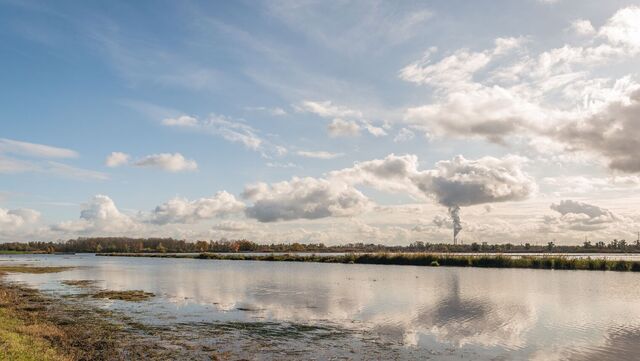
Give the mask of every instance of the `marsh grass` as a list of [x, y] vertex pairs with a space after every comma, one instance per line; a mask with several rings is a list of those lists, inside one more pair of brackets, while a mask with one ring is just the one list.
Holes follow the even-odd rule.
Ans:
[[145, 301], [155, 296], [155, 294], [146, 292], [140, 290], [136, 290], [114, 291], [106, 290], [95, 293], [91, 296], [94, 298], [100, 298], [114, 300], [120, 300], [125, 301], [136, 302]]
[[91, 288], [95, 286], [97, 282], [98, 281], [92, 280], [64, 280], [60, 282], [65, 285], [70, 286], [81, 288]]
[[0, 275], [4, 273], [31, 273], [35, 274], [52, 273], [56, 273], [66, 271], [71, 269], [74, 267], [43, 267], [39, 266], [19, 265], [5, 266], [7, 265], [0, 265]]
[[276, 255], [240, 255], [236, 254], [230, 255], [206, 253], [191, 257], [200, 259], [266, 261], [297, 262], [339, 263], [350, 264], [375, 264], [398, 265], [427, 266], [477, 267], [486, 268], [520, 268], [566, 270], [599, 270], [603, 271], [640, 272], [640, 261], [611, 260], [596, 258], [574, 258], [562, 256], [544, 256], [540, 257], [532, 256], [513, 257], [498, 255], [463, 255], [420, 253], [384, 253], [350, 254], [335, 256], [301, 255], [292, 254]]

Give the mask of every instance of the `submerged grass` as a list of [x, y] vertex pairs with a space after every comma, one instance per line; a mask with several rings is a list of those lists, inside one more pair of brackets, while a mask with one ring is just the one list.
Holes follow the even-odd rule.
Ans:
[[496, 268], [518, 268], [541, 269], [570, 270], [591, 270], [633, 272], [640, 272], [640, 261], [610, 260], [599, 258], [580, 258], [561, 256], [523, 256], [517, 257], [498, 255], [465, 255], [426, 253], [381, 253], [349, 254], [333, 256], [321, 255], [273, 254], [268, 255], [236, 254], [202, 253], [198, 255], [178, 255], [164, 254], [160, 255], [146, 254], [97, 254], [101, 256], [119, 256], [208, 259], [213, 260], [236, 260], [259, 261], [335, 263], [352, 264], [384, 264], [388, 265], [437, 266]]
[[136, 302], [145, 301], [155, 296], [155, 294], [146, 292], [139, 290], [112, 291], [106, 290], [95, 293], [91, 296], [94, 298], [102, 298], [106, 299], [127, 301]]
[[36, 274], [49, 273], [56, 273], [65, 271], [74, 268], [72, 267], [49, 267], [22, 265], [16, 265], [8, 266], [0, 265], [0, 275], [4, 273], [32, 273]]
[[60, 282], [65, 285], [70, 286], [81, 288], [90, 288], [94, 287], [97, 282], [98, 281], [92, 280], [64, 280]]

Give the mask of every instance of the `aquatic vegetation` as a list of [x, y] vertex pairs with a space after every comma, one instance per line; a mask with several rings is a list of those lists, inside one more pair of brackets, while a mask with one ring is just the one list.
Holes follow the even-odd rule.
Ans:
[[519, 256], [497, 255], [464, 255], [433, 253], [375, 253], [332, 255], [271, 254], [267, 255], [240, 254], [201, 253], [196, 255], [111, 254], [98, 254], [104, 256], [164, 257], [191, 258], [217, 260], [274, 261], [279, 262], [310, 262], [356, 264], [372, 264], [426, 266], [480, 267], [485, 268], [521, 268], [567, 270], [592, 270], [630, 272], [640, 272], [640, 261], [611, 260], [600, 258], [579, 258], [564, 256]]
[[90, 288], [94, 286], [98, 282], [94, 280], [62, 280], [61, 283], [68, 286], [72, 286], [80, 288]]
[[112, 291], [106, 290], [95, 293], [91, 296], [94, 298], [102, 298], [106, 299], [127, 301], [136, 302], [145, 301], [155, 296], [155, 294], [146, 292], [139, 290]]
[[0, 274], [5, 273], [32, 273], [36, 274], [47, 273], [56, 273], [66, 271], [74, 267], [53, 267], [44, 266], [46, 267], [23, 265], [11, 265], [13, 266], [0, 265]]

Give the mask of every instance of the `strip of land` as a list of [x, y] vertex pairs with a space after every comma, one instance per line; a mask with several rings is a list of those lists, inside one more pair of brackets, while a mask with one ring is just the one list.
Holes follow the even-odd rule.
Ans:
[[277, 262], [307, 262], [330, 263], [426, 266], [483, 267], [481, 268], [520, 268], [566, 270], [588, 270], [634, 272], [640, 272], [640, 261], [612, 260], [600, 258], [580, 258], [560, 256], [521, 256], [517, 257], [498, 255], [466, 255], [423, 253], [373, 253], [361, 254], [325, 255], [270, 254], [268, 255], [202, 253], [197, 255], [189, 254], [156, 254], [134, 253], [101, 253], [96, 256], [156, 257], [163, 258], [186, 258], [212, 260], [270, 261]]

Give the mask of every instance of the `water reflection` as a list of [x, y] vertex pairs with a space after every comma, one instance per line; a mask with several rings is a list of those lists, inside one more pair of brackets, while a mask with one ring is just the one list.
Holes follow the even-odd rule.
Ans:
[[[32, 275], [11, 275], [12, 279], [25, 282], [52, 292], [75, 292], [73, 288], [61, 285], [59, 280], [82, 279], [100, 280], [97, 287], [117, 290], [140, 289], [158, 294], [151, 302], [131, 306], [121, 302], [101, 303], [101, 306], [122, 310], [149, 321], [188, 328], [205, 323], [228, 330], [219, 322], [246, 323], [251, 331], [268, 326], [268, 335], [286, 334], [304, 340], [303, 332], [322, 332], [339, 335], [324, 344], [323, 354], [330, 358], [345, 350], [376, 348], [396, 353], [392, 357], [407, 358], [434, 355], [443, 358], [550, 360], [557, 359], [582, 360], [625, 359], [640, 352], [640, 306], [636, 301], [640, 293], [640, 275], [610, 272], [445, 268], [360, 265], [216, 261], [78, 256], [65, 258], [52, 256], [24, 256], [20, 258], [0, 258], [0, 262], [77, 265], [82, 267], [58, 274]], [[195, 327], [189, 337], [205, 337]], [[273, 331], [274, 325], [282, 325], [279, 333]], [[252, 337], [245, 329], [242, 337]]]

